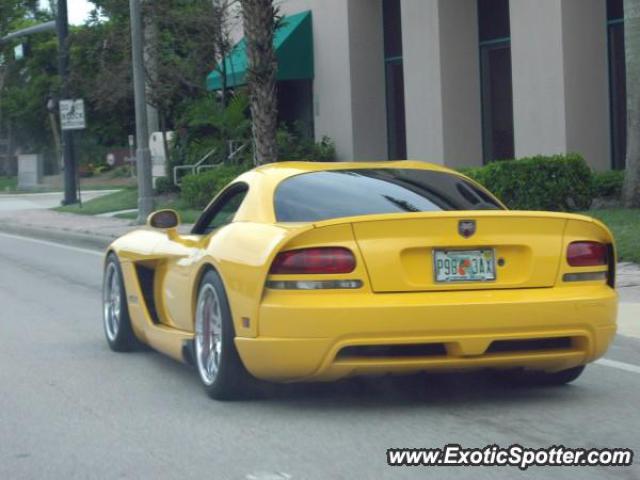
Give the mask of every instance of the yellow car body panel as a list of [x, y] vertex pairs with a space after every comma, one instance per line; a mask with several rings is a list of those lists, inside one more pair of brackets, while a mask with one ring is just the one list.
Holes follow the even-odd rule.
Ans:
[[[121, 262], [131, 322], [135, 335], [144, 343], [178, 360], [184, 360], [186, 344], [193, 339], [196, 298], [201, 275], [210, 267], [221, 275], [229, 301], [240, 358], [253, 376], [275, 381], [328, 380], [359, 374], [405, 373], [423, 370], [458, 370], [478, 368], [523, 368], [557, 371], [591, 362], [605, 353], [616, 331], [617, 294], [604, 279], [565, 283], [564, 275], [583, 272], [611, 272], [608, 267], [570, 267], [565, 258], [567, 247], [572, 241], [593, 241], [613, 245], [612, 235], [604, 225], [586, 216], [552, 212], [482, 211], [447, 211], [373, 215], [300, 223], [277, 223], [274, 211], [274, 191], [288, 177], [314, 171], [368, 168], [405, 168], [434, 170], [460, 175], [443, 167], [422, 162], [397, 162], [320, 163], [286, 162], [264, 166], [245, 173], [232, 183], [245, 182], [249, 190], [232, 223], [203, 235], [180, 235], [173, 231], [142, 229], [119, 238], [109, 248]], [[295, 275], [295, 280], [360, 280], [363, 287], [351, 290], [292, 291], [266, 288], [266, 281], [291, 280], [291, 275], [268, 275], [273, 260], [280, 251], [321, 246], [346, 247], [353, 252], [357, 263], [353, 273], [336, 275]], [[487, 284], [437, 284], [432, 280], [433, 251], [444, 246], [451, 249], [492, 247], [497, 258], [505, 259], [496, 282]], [[359, 347], [432, 345], [434, 350], [423, 355], [380, 357], [353, 354]], [[456, 231], [459, 220], [473, 218], [479, 225], [475, 236], [465, 239]], [[538, 340], [552, 341], [543, 349]]]

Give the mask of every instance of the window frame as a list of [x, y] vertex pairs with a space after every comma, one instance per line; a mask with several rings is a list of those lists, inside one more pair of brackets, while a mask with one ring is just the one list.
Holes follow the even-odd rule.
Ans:
[[207, 229], [220, 211], [238, 194], [244, 193], [244, 197], [234, 215], [234, 219], [225, 225], [235, 222], [235, 217], [237, 213], [242, 207], [248, 196], [250, 188], [248, 183], [240, 181], [232, 184], [222, 191], [202, 213], [191, 230], [191, 234], [200, 235], [207, 235], [218, 229], [207, 231]]

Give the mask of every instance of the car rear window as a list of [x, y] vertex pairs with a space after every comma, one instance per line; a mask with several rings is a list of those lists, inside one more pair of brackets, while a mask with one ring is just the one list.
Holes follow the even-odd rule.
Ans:
[[297, 175], [284, 180], [278, 187], [275, 194], [275, 212], [277, 220], [281, 222], [306, 222], [353, 216], [406, 212], [501, 209], [500, 204], [492, 197], [461, 177], [444, 172], [416, 169], [351, 169], [313, 172]]

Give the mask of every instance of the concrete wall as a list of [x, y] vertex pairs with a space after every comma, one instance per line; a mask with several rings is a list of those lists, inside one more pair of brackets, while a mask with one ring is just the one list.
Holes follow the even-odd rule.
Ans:
[[482, 153], [480, 93], [477, 12], [476, 0], [402, 0], [403, 50], [407, 128], [407, 149], [409, 158], [456, 166], [482, 165]]
[[442, 73], [444, 160], [448, 166], [454, 167], [482, 165], [483, 160], [482, 149], [481, 99], [478, 35], [477, 0], [440, 0], [439, 16], [440, 22], [440, 50]]
[[515, 153], [517, 157], [539, 154], [554, 154], [566, 151], [566, 123], [564, 103], [564, 59], [562, 46], [561, 17], [561, 3], [557, 0], [510, 0], [511, 39]]
[[382, 0], [348, 0], [349, 20], [349, 50], [350, 56], [352, 128], [353, 136], [353, 160], [388, 160], [387, 143], [386, 102], [386, 86], [384, 64], [384, 47], [382, 5]]
[[605, 169], [609, 163], [609, 128], [605, 1], [598, 0], [511, 0], [510, 5], [514, 111], [514, 133], [516, 157], [573, 152], [581, 153], [591, 166]]
[[606, 2], [601, 0], [563, 0], [563, 36], [565, 67], [566, 123], [567, 151], [581, 153], [592, 167], [599, 170], [605, 170], [611, 168], [608, 56], [607, 45]]
[[[580, 152], [592, 166], [599, 169], [609, 168], [610, 156], [606, 24], [606, 2], [602, 0], [510, 0], [515, 152], [517, 157], [568, 152]], [[477, 0], [401, 0], [408, 158], [457, 166], [482, 165], [481, 110], [477, 10]], [[315, 52], [314, 111], [316, 139], [326, 135], [334, 140], [341, 160], [387, 159], [387, 144], [382, 16], [381, 0], [282, 0], [279, 4], [284, 14], [312, 10]]]
[[405, 100], [407, 139], [407, 158], [444, 164], [444, 149], [442, 89], [440, 70], [440, 30], [438, 10], [439, 0], [402, 0], [401, 7], [403, 34], [403, 60], [405, 87]]

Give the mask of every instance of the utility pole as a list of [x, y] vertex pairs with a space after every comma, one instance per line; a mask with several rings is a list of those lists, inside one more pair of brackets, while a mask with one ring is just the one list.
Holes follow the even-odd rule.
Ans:
[[[61, 96], [64, 100], [69, 97], [69, 57], [68, 34], [68, 23], [67, 0], [58, 0], [57, 17], [56, 22], [59, 46], [59, 55], [58, 68], [62, 83]], [[73, 131], [69, 130], [63, 130], [62, 135], [64, 166], [64, 186], [65, 190], [64, 195], [63, 205], [74, 204], [78, 202], [76, 168]]]
[[137, 156], [136, 162], [137, 168], [138, 194], [138, 223], [143, 224], [153, 209], [153, 198], [150, 151], [148, 145], [149, 140], [147, 116], [147, 107], [145, 85], [143, 34], [141, 11], [141, 0], [129, 0], [131, 21], [132, 49], [132, 61], [135, 103]]

